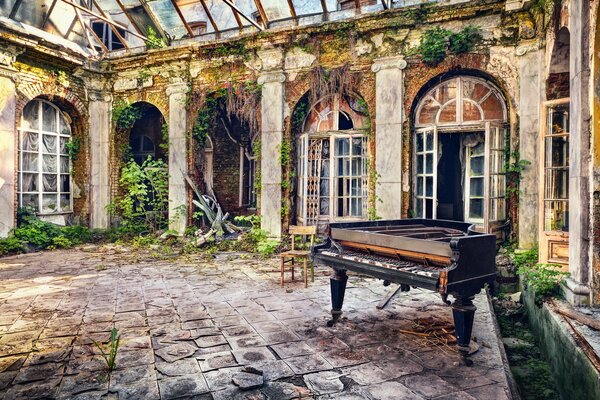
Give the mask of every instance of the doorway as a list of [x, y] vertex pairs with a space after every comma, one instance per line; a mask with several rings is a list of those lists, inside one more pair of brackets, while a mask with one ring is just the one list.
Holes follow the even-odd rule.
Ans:
[[457, 133], [450, 133], [448, 134], [440, 134], [439, 139], [439, 144], [440, 154], [437, 170], [438, 176], [437, 189], [438, 193], [437, 218], [441, 219], [461, 221], [464, 220], [462, 164], [460, 160], [465, 158], [461, 156], [461, 135]]

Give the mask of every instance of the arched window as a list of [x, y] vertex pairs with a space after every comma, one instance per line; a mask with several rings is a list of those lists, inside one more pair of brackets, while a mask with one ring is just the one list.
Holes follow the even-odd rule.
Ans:
[[340, 219], [365, 218], [367, 206], [368, 159], [368, 139], [367, 135], [368, 119], [367, 111], [362, 103], [356, 99], [337, 96], [331, 96], [320, 101], [310, 109], [303, 126], [303, 133], [299, 136], [297, 145], [298, 165], [297, 217], [299, 222], [308, 225], [314, 225]]
[[131, 149], [133, 157], [136, 163], [141, 164], [150, 156], [154, 159], [156, 156], [155, 145], [150, 137], [146, 135], [137, 135], [131, 137], [130, 144]]
[[19, 182], [18, 186], [19, 206], [28, 207], [41, 214], [63, 213], [72, 211], [70, 164], [68, 148], [68, 143], [71, 139], [71, 129], [64, 114], [53, 104], [44, 100], [35, 99], [29, 102], [24, 108], [19, 130], [20, 134], [19, 159]]
[[467, 77], [461, 76], [446, 81], [430, 90], [421, 100], [416, 112], [417, 117], [414, 125], [418, 127], [433, 125], [460, 125], [479, 124], [486, 121], [503, 121], [507, 118], [504, 102], [498, 90], [485, 81], [475, 77]]

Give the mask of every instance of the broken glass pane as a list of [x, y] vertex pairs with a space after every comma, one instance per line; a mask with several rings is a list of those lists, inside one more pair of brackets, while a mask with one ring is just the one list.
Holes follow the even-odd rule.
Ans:
[[25, 107], [23, 111], [22, 129], [28, 129], [39, 130], [39, 103], [36, 101], [30, 101]]
[[42, 102], [42, 130], [48, 132], [53, 132], [58, 133], [57, 124], [57, 116], [56, 109], [48, 103]]

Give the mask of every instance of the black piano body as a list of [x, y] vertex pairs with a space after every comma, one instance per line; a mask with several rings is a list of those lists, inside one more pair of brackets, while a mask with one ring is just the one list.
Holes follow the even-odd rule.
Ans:
[[[496, 275], [495, 259], [496, 249], [496, 235], [477, 233], [471, 224], [453, 221], [424, 219], [402, 219], [339, 223], [330, 223], [328, 239], [324, 244], [312, 247], [313, 264], [334, 268], [330, 281], [332, 308], [332, 319], [328, 325], [332, 325], [340, 318], [347, 279], [346, 271], [352, 271], [402, 285], [406, 290], [411, 286], [439, 292], [445, 303], [452, 306], [458, 347], [464, 358], [468, 352], [476, 307], [473, 304], [473, 298], [487, 284], [492, 284]], [[449, 294], [455, 299], [451, 304], [447, 299]]]

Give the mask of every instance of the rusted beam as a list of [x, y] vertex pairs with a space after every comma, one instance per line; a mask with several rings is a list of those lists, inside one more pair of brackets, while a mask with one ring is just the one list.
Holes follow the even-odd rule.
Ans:
[[361, 1], [359, 0], [354, 0], [355, 4], [355, 7], [357, 11], [357, 13], [361, 13]]
[[[115, 0], [115, 1], [119, 6], [126, 17], [130, 22], [133, 27], [140, 32], [141, 32], [139, 28], [136, 24], [135, 22], [128, 13], [124, 6], [120, 0]], [[149, 39], [141, 34], [139, 35], [129, 30], [127, 31], [141, 38], [145, 41], [148, 41]]]
[[389, 3], [388, 5], [388, 0], [381, 0], [384, 10], [385, 8], [386, 10], [390, 8]]
[[[122, 29], [143, 40], [148, 42], [148, 38], [131, 30], [124, 26], [117, 23], [113, 22], [102, 16], [97, 14], [90, 10], [68, 0], [61, 0], [61, 1], [89, 14], [103, 21]], [[116, 0], [118, 4], [120, 4], [120, 0]], [[127, 15], [124, 9], [125, 14]]]
[[293, 5], [293, 0], [287, 0], [288, 5], [290, 10], [291, 16], [295, 19], [297, 19], [297, 16], [294, 4]]
[[235, 13], [244, 19], [257, 28], [262, 31], [265, 29], [257, 23], [251, 18], [247, 16], [234, 4], [229, 0], [223, 0], [233, 11], [235, 15]]
[[89, 32], [91, 33], [98, 42], [102, 48], [103, 50], [103, 52], [108, 53], [109, 50], [102, 40], [95, 32], [90, 26]]
[[328, 11], [326, 3], [326, 0], [320, 0], [321, 5], [322, 9], [322, 11], [325, 15], [326, 13], [327, 15]]
[[9, 18], [13, 20], [23, 0], [17, 0], [13, 6], [9, 15]]
[[[85, 24], [82, 18], [80, 10], [78, 8], [74, 7], [74, 12], [75, 10], [76, 17], [83, 30], [84, 34], [85, 37], [87, 41], [91, 51], [93, 54], [97, 54], [97, 52], [94, 44], [86, 25]], [[102, 42], [100, 40], [100, 43], [104, 46]]]
[[254, 0], [256, 6], [259, 13], [261, 17], [263, 27], [266, 28], [268, 27], [269, 23], [269, 21], [266, 13], [262, 5], [261, 0]]
[[53, 1], [48, 11], [45, 16], [41, 26], [41, 29], [44, 30], [47, 24], [54, 9], [56, 4], [57, 4], [58, 0], [53, 0]]
[[181, 10], [178, 5], [176, 0], [171, 0], [171, 2], [180, 18], [188, 33], [192, 38], [195, 36], [193, 31], [188, 23], [184, 17], [184, 16]]
[[159, 32], [158, 32], [162, 37], [163, 38], [169, 42], [169, 37], [156, 15], [154, 13], [151, 7], [147, 4], [147, 0], [138, 0], [138, 1]]
[[109, 20], [112, 22], [107, 22], [110, 27], [112, 31], [117, 37], [126, 49], [130, 48], [129, 47], [127, 41], [119, 32], [114, 21], [110, 15], [109, 13], [105, 13], [102, 9], [97, 3], [97, 0], [93, 0], [93, 4], [98, 10], [103, 17], [107, 19], [103, 22], [105, 22]]
[[209, 20], [213, 29], [217, 34], [219, 31], [218, 27], [212, 15], [209, 10], [205, 1], [206, 0], [200, 0], [200, 2]]

